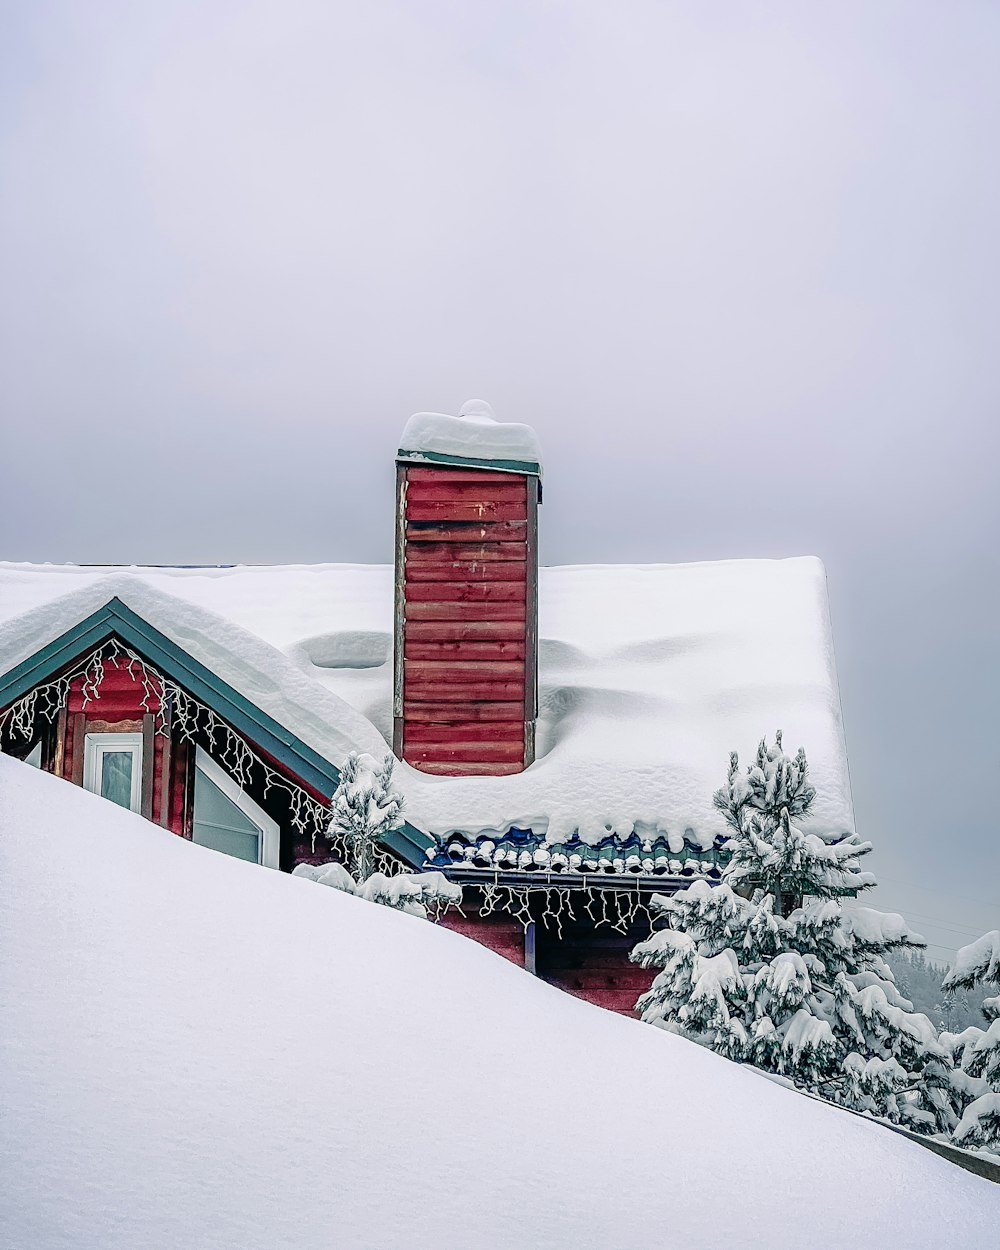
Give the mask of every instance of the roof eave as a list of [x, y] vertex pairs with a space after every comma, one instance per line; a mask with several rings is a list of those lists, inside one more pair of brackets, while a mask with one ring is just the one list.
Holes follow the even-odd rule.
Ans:
[[[340, 780], [340, 770], [292, 732], [288, 730], [116, 597], [0, 677], [0, 709], [9, 705], [57, 673], [84, 652], [113, 636], [140, 652], [142, 657], [211, 709], [235, 729], [313, 789], [329, 799]], [[432, 840], [407, 822], [382, 841], [413, 868], [423, 865]]]

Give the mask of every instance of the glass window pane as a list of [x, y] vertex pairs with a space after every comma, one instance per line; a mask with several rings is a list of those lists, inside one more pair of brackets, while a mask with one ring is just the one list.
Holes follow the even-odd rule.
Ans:
[[261, 829], [200, 770], [196, 768], [195, 779], [193, 842], [254, 863], [259, 862]]
[[253, 863], [259, 862], [258, 837], [245, 832], [223, 829], [215, 826], [199, 824], [196, 820], [193, 831], [193, 841], [198, 844]]
[[133, 755], [132, 751], [105, 751], [101, 758], [101, 785], [100, 792], [103, 797], [126, 808], [131, 808]]

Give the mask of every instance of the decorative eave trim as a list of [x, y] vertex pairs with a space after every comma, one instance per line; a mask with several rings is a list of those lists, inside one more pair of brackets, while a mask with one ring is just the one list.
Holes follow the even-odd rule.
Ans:
[[465, 865], [447, 866], [430, 862], [424, 865], [425, 870], [441, 872], [446, 878], [463, 885], [497, 885], [527, 890], [579, 890], [594, 889], [649, 893], [670, 893], [689, 886], [702, 879], [712, 885], [718, 884], [721, 878], [720, 874], [664, 874], [656, 876], [642, 873], [554, 872], [469, 867]]
[[[54, 675], [82, 653], [113, 636], [132, 647], [145, 659], [174, 681], [301, 780], [328, 799], [341, 779], [339, 769], [115, 597], [95, 612], [0, 677], [0, 709], [6, 707]], [[384, 844], [414, 868], [422, 866], [433, 841], [407, 822], [384, 839]]]
[[397, 452], [397, 463], [430, 464], [438, 464], [534, 476], [539, 479], [539, 488], [541, 489], [542, 468], [540, 462], [502, 459], [487, 459], [425, 451], [413, 451], [400, 448]]

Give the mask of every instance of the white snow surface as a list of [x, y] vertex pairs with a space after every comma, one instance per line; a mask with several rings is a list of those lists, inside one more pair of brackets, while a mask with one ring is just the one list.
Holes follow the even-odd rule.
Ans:
[[[806, 747], [817, 797], [803, 829], [827, 838], [855, 830], [823, 566], [810, 558], [673, 565], [548, 567], [540, 570], [540, 708], [535, 765], [513, 777], [434, 778], [401, 764], [394, 778], [406, 797], [406, 817], [419, 828], [436, 834], [505, 832], [509, 827], [531, 827], [554, 843], [578, 834], [592, 844], [610, 833], [664, 833], [677, 854], [686, 836], [706, 847], [726, 828], [710, 797], [725, 778], [731, 749], [748, 762], [760, 737], [782, 728], [786, 748]], [[391, 566], [328, 565], [110, 569], [0, 563], [0, 673], [8, 669], [115, 594], [197, 656], [337, 765], [352, 747], [378, 755], [391, 739], [393, 579]], [[34, 608], [39, 615], [21, 622], [13, 619]]]
[[831, 1250], [870, 1246], [916, 1250], [993, 1245], [1000, 1220], [1000, 1190], [886, 1129], [785, 1089], [684, 1040], [565, 996], [471, 941], [418, 919], [193, 845], [52, 776], [0, 756], [0, 1096], [5, 1113], [0, 1122], [0, 1245], [35, 1250], [292, 1250], [508, 1250], [604, 1250], [639, 1246], [702, 1250], [741, 1245], [801, 1250], [804, 1234]]
[[899, 913], [888, 913], [861, 906], [849, 906], [846, 911], [850, 925], [857, 938], [863, 942], [875, 945], [900, 943], [906, 941], [922, 943], [924, 939], [909, 927], [905, 919]]
[[944, 982], [946, 988], [952, 984], [963, 984], [972, 985], [982, 981], [1000, 984], [1000, 930], [995, 930], [986, 933], [972, 943], [958, 950], [955, 965]]
[[433, 453], [487, 461], [512, 460], [533, 462], [542, 467], [542, 452], [536, 432], [526, 424], [496, 421], [491, 406], [483, 400], [469, 400], [463, 406], [459, 416], [434, 413], [418, 413], [411, 416], [404, 427], [399, 446], [405, 453]]

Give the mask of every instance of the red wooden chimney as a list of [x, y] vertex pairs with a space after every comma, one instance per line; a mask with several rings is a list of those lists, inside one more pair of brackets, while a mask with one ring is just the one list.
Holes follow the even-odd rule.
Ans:
[[496, 423], [488, 404], [470, 400], [459, 417], [419, 413], [406, 424], [397, 458], [397, 517], [395, 571], [394, 753], [419, 770], [442, 775], [501, 775], [519, 772], [533, 762], [537, 700], [537, 508], [541, 498], [541, 461], [537, 440], [530, 426]]

